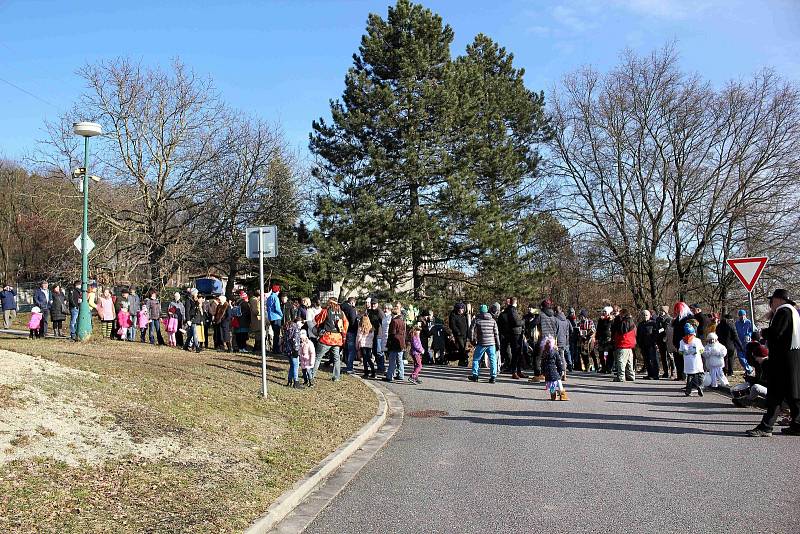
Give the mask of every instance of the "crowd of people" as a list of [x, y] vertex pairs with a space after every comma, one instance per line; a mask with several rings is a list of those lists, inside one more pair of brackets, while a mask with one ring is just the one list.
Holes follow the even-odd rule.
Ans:
[[[334, 382], [356, 371], [355, 364], [360, 361], [363, 377], [420, 384], [423, 364], [455, 362], [470, 367], [469, 381], [479, 382], [481, 368], [487, 368], [490, 384], [503, 372], [515, 380], [530, 378], [524, 370], [532, 369], [531, 381], [543, 383], [552, 400], [569, 400], [565, 385], [569, 372], [580, 371], [611, 375], [615, 382], [634, 381], [638, 371], [645, 379], [685, 381], [685, 396], [727, 384], [738, 360], [747, 382], [734, 390], [734, 400], [741, 405], [763, 400], [768, 410], [761, 425], [750, 435], [770, 435], [781, 403], [786, 402], [791, 413], [791, 431], [800, 434], [800, 319], [794, 302], [784, 290], [777, 290], [770, 299], [773, 317], [769, 328], [757, 329], [742, 309], [735, 320], [730, 314], [705, 313], [700, 305], [678, 302], [672, 307], [640, 311], [636, 319], [630, 310], [605, 303], [594, 321], [587, 310], [564, 309], [547, 299], [521, 313], [517, 297], [508, 298], [504, 304], [479, 304], [476, 313], [465, 303], [456, 303], [445, 319], [436, 317], [433, 311], [367, 297], [360, 306], [353, 295], [341, 303], [336, 299], [289, 298], [277, 283], [263, 296], [265, 317], [261, 317], [261, 293], [240, 291], [230, 301], [225, 295], [205, 296], [194, 289], [174, 293], [172, 300], [163, 306], [157, 290], [146, 291], [143, 300], [133, 287], [122, 289], [119, 295], [92, 287], [88, 293], [88, 304], [105, 338], [163, 344], [199, 352], [207, 347], [230, 352], [260, 352], [262, 321], [266, 330], [266, 348], [289, 359], [287, 385], [296, 388], [311, 387], [323, 361], [330, 365]], [[44, 281], [35, 292], [29, 328], [32, 339], [46, 335], [50, 321], [55, 337], [66, 337], [64, 322], [69, 319], [69, 337], [76, 339], [76, 326], [82, 295], [79, 281], [67, 292]], [[0, 295], [7, 329], [16, 310], [16, 291], [7, 283]], [[777, 346], [781, 352], [778, 365], [770, 354]], [[406, 376], [407, 357], [414, 369]]]

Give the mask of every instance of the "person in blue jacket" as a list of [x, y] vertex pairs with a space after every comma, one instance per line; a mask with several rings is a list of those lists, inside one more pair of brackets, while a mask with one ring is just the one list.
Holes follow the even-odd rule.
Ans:
[[0, 293], [0, 306], [2, 309], [3, 313], [4, 329], [10, 329], [12, 322], [16, 316], [17, 310], [17, 291], [7, 282]]
[[279, 296], [281, 289], [279, 284], [272, 284], [271, 291], [267, 296], [266, 303], [266, 310], [267, 318], [271, 326], [273, 334], [273, 348], [272, 352], [276, 354], [280, 354], [280, 339], [281, 329], [283, 322], [283, 314]]
[[[747, 317], [746, 310], [740, 309], [738, 313], [738, 318], [735, 324], [736, 331], [742, 348], [747, 346], [747, 345], [752, 339], [754, 331], [752, 323]], [[738, 357], [743, 368], [749, 376], [754, 370], [747, 360], [744, 350], [737, 350]]]

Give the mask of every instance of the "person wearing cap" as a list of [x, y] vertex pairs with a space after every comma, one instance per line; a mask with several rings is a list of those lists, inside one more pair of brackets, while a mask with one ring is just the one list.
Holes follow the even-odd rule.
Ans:
[[785, 289], [776, 289], [768, 300], [772, 314], [769, 326], [762, 330], [762, 335], [766, 340], [769, 351], [769, 386], [767, 394], [767, 409], [759, 425], [746, 433], [752, 437], [766, 437], [771, 435], [783, 401], [787, 403], [790, 411], [791, 421], [789, 426], [780, 431], [786, 435], [800, 436], [800, 316], [794, 302]]
[[[735, 323], [735, 327], [738, 338], [742, 347], [746, 347], [748, 343], [752, 340], [754, 331], [753, 324], [747, 316], [747, 312], [743, 309], [738, 310], [738, 317]], [[739, 350], [737, 355], [743, 368], [750, 375], [753, 371], [753, 367], [748, 363], [745, 352], [744, 350]]]
[[685, 394], [687, 397], [691, 395], [692, 390], [696, 388], [699, 396], [703, 396], [702, 386], [704, 374], [702, 355], [704, 351], [704, 347], [701, 341], [696, 335], [696, 328], [690, 323], [686, 323], [683, 330], [684, 334], [679, 344], [679, 351], [683, 358], [683, 368], [686, 378], [686, 385]]
[[497, 350], [500, 345], [499, 329], [494, 317], [489, 313], [489, 309], [487, 305], [483, 304], [479, 307], [479, 312], [474, 321], [473, 337], [472, 341], [475, 345], [472, 361], [472, 371], [469, 377], [470, 381], [477, 382], [479, 378], [480, 362], [484, 355], [488, 353], [489, 365], [490, 383], [495, 383], [498, 372], [498, 366], [496, 356]]

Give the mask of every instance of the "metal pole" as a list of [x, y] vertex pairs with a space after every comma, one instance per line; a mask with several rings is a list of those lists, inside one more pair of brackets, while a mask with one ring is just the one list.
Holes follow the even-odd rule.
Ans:
[[756, 329], [756, 320], [754, 312], [754, 307], [752, 290], [748, 292], [749, 300], [750, 314], [750, 318], [754, 332]]
[[259, 302], [261, 322], [261, 347], [262, 369], [262, 394], [266, 399], [267, 395], [266, 355], [265, 313], [264, 298], [264, 264], [263, 241], [263, 227], [259, 227], [259, 259], [260, 289]]
[[91, 322], [91, 311], [88, 304], [88, 253], [87, 249], [88, 231], [89, 174], [88, 170], [89, 136], [85, 136], [85, 143], [84, 165], [83, 188], [83, 221], [81, 241], [82, 267], [81, 281], [82, 295], [79, 311], [77, 330], [77, 338], [81, 341], [87, 341], [91, 336], [92, 331]]

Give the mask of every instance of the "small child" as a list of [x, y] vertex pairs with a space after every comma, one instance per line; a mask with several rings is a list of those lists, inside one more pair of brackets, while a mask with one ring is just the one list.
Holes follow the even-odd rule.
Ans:
[[177, 310], [176, 306], [170, 306], [168, 309], [167, 317], [163, 319], [163, 323], [169, 339], [168, 344], [173, 347], [177, 346], [176, 339], [176, 333], [178, 329]]
[[117, 315], [117, 321], [118, 327], [117, 334], [119, 339], [123, 341], [127, 341], [127, 334], [132, 325], [130, 314], [128, 310], [129, 306], [128, 302], [123, 302], [121, 307]]
[[136, 326], [140, 332], [140, 338], [141, 342], [144, 342], [149, 325], [150, 321], [149, 316], [149, 312], [147, 306], [143, 306], [138, 312], [136, 320]]
[[306, 330], [302, 329], [299, 333], [301, 342], [299, 354], [299, 360], [305, 385], [309, 387], [314, 387], [314, 382], [311, 373], [314, 367], [316, 358], [316, 353], [314, 343], [309, 338]]
[[41, 324], [43, 316], [40, 308], [35, 305], [31, 310], [31, 315], [30, 319], [28, 323], [29, 333], [29, 339], [35, 339], [39, 337]]
[[710, 375], [712, 388], [718, 388], [719, 382], [728, 387], [729, 383], [723, 371], [727, 354], [727, 348], [719, 342], [717, 334], [712, 332], [707, 335], [707, 343], [705, 347], [705, 359]]
[[305, 321], [298, 315], [286, 327], [283, 334], [283, 351], [289, 360], [289, 364], [287, 386], [300, 389], [304, 386], [299, 385], [298, 378], [299, 359], [302, 346], [300, 334], [303, 325]]
[[565, 370], [556, 340], [551, 336], [546, 336], [541, 343], [542, 369], [543, 367], [546, 383], [546, 388], [550, 393], [551, 400], [555, 401], [558, 398], [563, 401], [569, 400], [562, 381], [562, 377]]
[[679, 351], [684, 359], [684, 371], [687, 380], [686, 385], [685, 396], [690, 396], [693, 389], [697, 389], [699, 397], [703, 396], [702, 386], [704, 371], [702, 357], [704, 350], [702, 343], [695, 335], [696, 331], [695, 326], [688, 321], [684, 328], [685, 335], [680, 342]]
[[375, 360], [372, 352], [375, 334], [369, 317], [365, 315], [361, 320], [357, 334], [356, 343], [356, 348], [361, 354], [363, 366], [363, 378], [376, 378], [376, 371]]
[[412, 330], [411, 343], [411, 356], [414, 363], [414, 367], [412, 372], [408, 379], [409, 382], [413, 384], [420, 384], [419, 375], [422, 369], [422, 356], [424, 352], [420, 337], [421, 330], [419, 326], [414, 326]]

